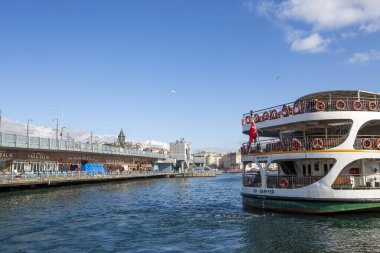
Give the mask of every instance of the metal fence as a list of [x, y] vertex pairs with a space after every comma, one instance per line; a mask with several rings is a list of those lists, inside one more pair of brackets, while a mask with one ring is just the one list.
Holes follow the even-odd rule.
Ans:
[[349, 189], [380, 189], [380, 174], [376, 174], [368, 176], [356, 175], [339, 175], [336, 179], [332, 185], [333, 190], [334, 189], [340, 190]]
[[337, 98], [317, 100], [318, 99], [298, 101], [287, 103], [280, 105], [243, 114], [242, 124], [249, 124], [253, 120], [256, 122], [260, 122], [274, 119], [286, 117], [299, 114], [326, 111], [365, 111], [380, 112], [380, 100], [375, 98], [371, 99], [367, 98], [362, 99], [346, 97], [347, 98]]
[[55, 150], [66, 151], [72, 151], [85, 152], [106, 154], [129, 155], [144, 157], [165, 159], [169, 156], [166, 154], [151, 152], [144, 151], [111, 146], [95, 143], [90, 143], [76, 142], [72, 140], [69, 141], [65, 140], [61, 140], [46, 138], [22, 136], [14, 134], [8, 134], [0, 133], [0, 147], [24, 148], [37, 149]]
[[[304, 177], [290, 176], [268, 176], [267, 179], [267, 188], [298, 188], [307, 186], [312, 184], [318, 181], [322, 178], [324, 177], [320, 176], [308, 176]], [[261, 182], [261, 176], [259, 175], [251, 175], [247, 174], [243, 176], [243, 184], [244, 186], [253, 187], [261, 187], [262, 183]]]
[[250, 143], [244, 143], [241, 149], [241, 154], [248, 154], [262, 152], [289, 151], [306, 150], [317, 150], [328, 149], [336, 147], [340, 145], [345, 141], [345, 137], [341, 136], [328, 137], [328, 138], [321, 136], [309, 136], [305, 138], [291, 138], [271, 139], [260, 141], [254, 145], [250, 145]]

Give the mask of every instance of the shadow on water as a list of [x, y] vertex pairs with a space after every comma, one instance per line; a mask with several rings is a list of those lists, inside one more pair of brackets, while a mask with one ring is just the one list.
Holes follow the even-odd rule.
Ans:
[[271, 212], [259, 210], [242, 209], [247, 213], [260, 216], [260, 219], [253, 219], [244, 225], [244, 245], [241, 250], [243, 252], [347, 252], [348, 249], [353, 252], [379, 252], [380, 230], [380, 213], [354, 213], [327, 215], [312, 215], [294, 214], [275, 212]]

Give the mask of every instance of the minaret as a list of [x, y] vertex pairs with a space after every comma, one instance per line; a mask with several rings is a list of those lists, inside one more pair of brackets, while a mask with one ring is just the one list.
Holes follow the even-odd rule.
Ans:
[[125, 145], [125, 135], [123, 131], [123, 129], [121, 129], [121, 130], [118, 137], [118, 141], [120, 145], [124, 147]]

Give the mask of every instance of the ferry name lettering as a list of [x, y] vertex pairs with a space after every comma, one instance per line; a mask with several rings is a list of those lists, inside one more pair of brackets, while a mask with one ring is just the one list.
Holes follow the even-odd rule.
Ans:
[[261, 194], [274, 194], [275, 191], [271, 189], [260, 189], [259, 192]]

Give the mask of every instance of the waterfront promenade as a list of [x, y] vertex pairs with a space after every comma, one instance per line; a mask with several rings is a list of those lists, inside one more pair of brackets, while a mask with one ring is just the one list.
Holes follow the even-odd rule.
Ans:
[[63, 186], [82, 184], [104, 183], [105, 182], [128, 180], [135, 180], [159, 178], [189, 177], [213, 177], [217, 175], [215, 172], [189, 173], [165, 172], [141, 171], [128, 171], [126, 172], [102, 174], [97, 174], [82, 172], [76, 172], [68, 173], [70, 172], [43, 173], [35, 174], [37, 173], [14, 175], [16, 174], [0, 174], [0, 191], [9, 191], [27, 189], [41, 188]]

